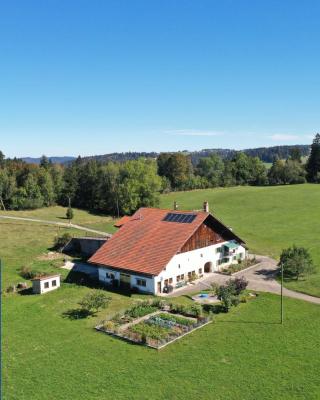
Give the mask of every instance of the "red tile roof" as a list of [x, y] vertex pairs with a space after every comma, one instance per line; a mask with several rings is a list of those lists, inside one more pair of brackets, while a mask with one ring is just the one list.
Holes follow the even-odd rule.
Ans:
[[[210, 214], [205, 212], [185, 211], [175, 211], [151, 208], [140, 208], [101, 248], [89, 259], [89, 262], [103, 266], [126, 270], [153, 275], [158, 275], [168, 263], [173, 256], [178, 253], [181, 248], [184, 244], [203, 222], [209, 217], [214, 218]], [[196, 214], [195, 219], [190, 223], [167, 222], [162, 220], [169, 213]], [[235, 238], [243, 242], [219, 221], [214, 219], [219, 224]]]
[[114, 225], [114, 227], [120, 228], [121, 227], [132, 218], [129, 216], [124, 216], [118, 220]]

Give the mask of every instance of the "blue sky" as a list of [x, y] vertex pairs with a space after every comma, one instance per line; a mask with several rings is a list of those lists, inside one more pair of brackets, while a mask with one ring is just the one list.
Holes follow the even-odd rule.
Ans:
[[157, 151], [211, 148], [221, 147], [238, 149], [268, 145], [310, 143], [314, 134], [320, 128], [320, 5], [319, 1], [189, 0], [104, 0], [76, 1], [70, 0], [22, 1], [14, 0], [0, 2], [0, 148], [7, 156], [72, 155], [102, 154], [117, 151]]

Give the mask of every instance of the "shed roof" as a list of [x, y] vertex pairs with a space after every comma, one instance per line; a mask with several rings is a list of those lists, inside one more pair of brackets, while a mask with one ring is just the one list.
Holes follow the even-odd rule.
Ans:
[[57, 277], [58, 277], [62, 276], [59, 274], [53, 274], [55, 275], [50, 275], [38, 276], [34, 277], [36, 278], [31, 279], [31, 281], [39, 281]]

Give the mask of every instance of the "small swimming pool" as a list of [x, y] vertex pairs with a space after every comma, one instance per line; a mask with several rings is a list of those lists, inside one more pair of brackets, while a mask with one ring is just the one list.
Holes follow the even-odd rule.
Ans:
[[210, 295], [205, 293], [201, 293], [197, 296], [200, 298], [208, 298], [209, 296]]

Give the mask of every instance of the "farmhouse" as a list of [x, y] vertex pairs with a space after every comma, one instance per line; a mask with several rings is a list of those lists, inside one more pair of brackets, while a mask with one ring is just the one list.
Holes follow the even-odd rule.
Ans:
[[184, 211], [149, 208], [141, 208], [130, 218], [126, 217], [118, 222], [119, 230], [89, 259], [89, 263], [98, 266], [99, 280], [105, 284], [127, 288], [134, 288], [140, 291], [156, 294], [169, 292], [189, 281], [202, 277], [207, 274], [225, 268], [229, 265], [245, 258], [246, 250], [244, 241], [210, 213], [208, 203], [205, 201], [203, 211]]
[[32, 281], [32, 288], [34, 293], [37, 294], [42, 294], [56, 289], [60, 287], [60, 275], [46, 275], [48, 276], [43, 276], [35, 277]]

